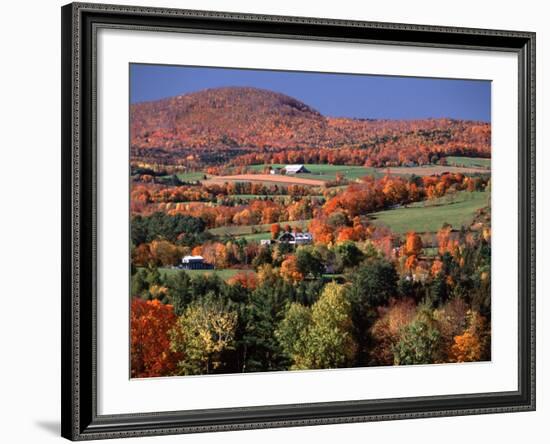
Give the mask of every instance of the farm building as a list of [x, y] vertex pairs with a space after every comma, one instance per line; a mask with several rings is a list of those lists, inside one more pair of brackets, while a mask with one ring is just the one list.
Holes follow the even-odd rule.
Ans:
[[284, 168], [285, 174], [290, 174], [310, 173], [310, 172], [303, 164], [296, 164], [292, 165], [288, 165]]
[[276, 241], [272, 239], [261, 239], [260, 241], [260, 245], [271, 245], [276, 243]]
[[307, 232], [301, 233], [297, 233], [285, 232], [278, 238], [279, 242], [283, 243], [287, 243], [293, 245], [300, 245], [311, 244], [313, 240], [312, 235]]
[[193, 256], [187, 255], [182, 258], [181, 268], [186, 270], [209, 269], [213, 269], [214, 266], [205, 262], [203, 256]]

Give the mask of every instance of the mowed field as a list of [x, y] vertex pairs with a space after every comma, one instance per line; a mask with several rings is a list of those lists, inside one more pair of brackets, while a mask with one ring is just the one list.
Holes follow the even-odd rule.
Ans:
[[288, 175], [254, 174], [238, 174], [240, 175], [222, 176], [213, 176], [209, 179], [202, 182], [205, 184], [223, 184], [229, 182], [253, 182], [270, 183], [292, 185], [319, 186], [324, 185], [325, 181], [317, 179], [311, 179], [300, 177], [296, 175]]
[[409, 231], [424, 232], [436, 232], [446, 223], [450, 224], [454, 229], [458, 229], [471, 223], [477, 210], [487, 205], [491, 192], [473, 192], [463, 191], [455, 195], [454, 199], [444, 198], [437, 200], [419, 202], [406, 207], [378, 212], [370, 215], [373, 219], [373, 223], [386, 226], [396, 233], [403, 234]]
[[448, 165], [460, 167], [470, 167], [486, 169], [491, 169], [491, 159], [489, 158], [462, 157], [458, 156], [446, 156], [445, 159]]
[[163, 267], [158, 269], [160, 274], [164, 277], [168, 277], [173, 276], [182, 271], [184, 271], [191, 276], [196, 275], [215, 275], [219, 276], [222, 280], [227, 280], [234, 276], [239, 272], [244, 271], [254, 273], [254, 270], [225, 269], [201, 270], [183, 270], [172, 268], [165, 268]]
[[[304, 164], [305, 168], [311, 172], [309, 173], [303, 173], [295, 175], [294, 177], [317, 179], [325, 181], [332, 181], [336, 180], [337, 175], [341, 175], [346, 179], [352, 181], [368, 175], [378, 175], [376, 169], [360, 166], [340, 165], [318, 164]], [[267, 165], [252, 165], [247, 168], [251, 171], [260, 173], [265, 170]], [[282, 168], [287, 165], [282, 164], [272, 164], [272, 168]]]
[[[178, 177], [178, 179], [184, 182], [194, 182], [203, 180], [203, 179], [208, 176], [203, 172], [199, 171], [200, 172], [192, 172], [178, 173], [174, 174]], [[166, 179], [168, 179], [172, 176], [169, 175], [165, 176], [161, 176], [161, 178]]]
[[[245, 237], [250, 240], [254, 239], [258, 240], [261, 239], [266, 239], [270, 237], [269, 234], [272, 224], [256, 224], [258, 225], [229, 226], [210, 229], [210, 233], [217, 236]], [[289, 221], [279, 222], [279, 225], [284, 228], [287, 224], [291, 227], [298, 227], [305, 231], [309, 224], [310, 220], [300, 220], [298, 221]]]
[[398, 167], [378, 168], [378, 172], [381, 174], [410, 175], [424, 176], [437, 175], [445, 173], [479, 174], [489, 173], [491, 171], [485, 168], [458, 166], [424, 165], [426, 166], [408, 167]]

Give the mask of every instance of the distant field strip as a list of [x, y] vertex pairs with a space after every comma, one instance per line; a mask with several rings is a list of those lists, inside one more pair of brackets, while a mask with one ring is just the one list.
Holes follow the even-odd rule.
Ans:
[[[369, 175], [378, 175], [376, 169], [360, 166], [320, 164], [304, 164], [305, 168], [311, 172], [309, 173], [301, 173], [294, 176], [294, 177], [307, 178], [313, 178], [325, 181], [335, 181], [338, 173], [348, 180], [354, 180]], [[266, 169], [267, 165], [252, 165], [247, 168], [253, 171], [261, 172]], [[282, 168], [287, 165], [282, 164], [272, 164], [272, 168]]]
[[196, 275], [218, 275], [221, 279], [226, 280], [234, 276], [239, 272], [244, 271], [255, 274], [254, 270], [225, 269], [198, 270], [183, 270], [172, 268], [158, 268], [160, 274], [166, 277], [174, 276], [180, 272], [183, 271], [191, 276]]
[[471, 223], [475, 214], [476, 210], [487, 205], [490, 194], [489, 192], [462, 192], [457, 194], [454, 201], [446, 201], [441, 200], [439, 205], [433, 202], [427, 201], [407, 207], [373, 213], [369, 216], [373, 217], [373, 223], [379, 225], [384, 225], [390, 228], [393, 232], [402, 234], [409, 231], [424, 232], [436, 232], [445, 223], [451, 224], [454, 229], [458, 229]]
[[273, 183], [302, 185], [313, 186], [322, 186], [326, 182], [322, 180], [310, 179], [289, 175], [290, 176], [265, 174], [239, 174], [241, 175], [221, 176], [215, 176], [203, 182], [205, 184], [222, 184], [228, 182], [252, 182]]
[[490, 172], [491, 171], [485, 168], [463, 167], [452, 166], [426, 165], [428, 166], [408, 167], [401, 167], [379, 168], [377, 172], [386, 174], [386, 173], [398, 175], [415, 175], [420, 176], [439, 175], [446, 172], [451, 173], [474, 174], [478, 173], [481, 174]]
[[464, 157], [456, 156], [446, 156], [445, 159], [449, 165], [461, 167], [470, 167], [479, 168], [490, 169], [491, 165], [491, 158]]
[[[266, 238], [261, 234], [269, 233], [272, 224], [257, 224], [259, 225], [227, 226], [210, 229], [209, 232], [214, 235], [221, 236], [227, 235], [228, 236], [245, 237], [249, 239], [259, 239]], [[300, 220], [298, 221], [289, 221], [279, 222], [279, 224], [283, 229], [287, 224], [291, 227], [299, 227], [305, 230], [309, 224], [310, 220]]]
[[[184, 173], [180, 172], [175, 174], [179, 180], [186, 182], [194, 182], [203, 180], [205, 176], [206, 176], [204, 172], [188, 172]], [[161, 176], [162, 179], [168, 179], [172, 177], [172, 175], [164, 175], [166, 176]]]

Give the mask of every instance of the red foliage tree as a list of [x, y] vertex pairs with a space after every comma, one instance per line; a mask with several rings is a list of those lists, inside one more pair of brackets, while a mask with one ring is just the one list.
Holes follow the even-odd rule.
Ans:
[[181, 355], [170, 350], [170, 343], [169, 332], [175, 324], [177, 318], [171, 305], [162, 304], [159, 300], [145, 301], [134, 297], [131, 304], [131, 317], [130, 321], [131, 335], [131, 374], [134, 378], [167, 376], [173, 374]]

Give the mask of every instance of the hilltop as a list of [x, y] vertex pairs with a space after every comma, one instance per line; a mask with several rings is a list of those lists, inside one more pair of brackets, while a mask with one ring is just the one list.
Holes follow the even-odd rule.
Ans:
[[360, 150], [362, 154], [352, 156], [359, 157], [361, 162], [368, 157], [376, 164], [401, 164], [418, 161], [420, 156], [427, 157], [420, 162], [430, 162], [434, 154], [459, 155], [470, 155], [480, 157], [490, 157], [490, 123], [445, 119], [403, 120], [380, 120], [326, 117], [310, 106], [294, 98], [272, 91], [247, 87], [225, 87], [205, 90], [155, 101], [132, 104], [130, 109], [131, 142], [133, 155], [141, 157], [168, 157], [178, 151], [180, 155], [191, 152], [212, 158], [212, 152], [227, 152], [216, 159], [223, 162], [241, 156], [244, 163], [250, 163], [246, 156], [277, 152], [328, 149]]

